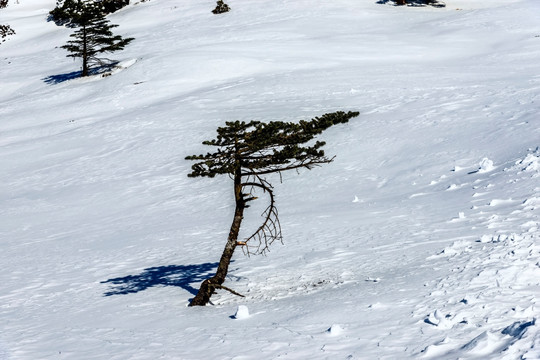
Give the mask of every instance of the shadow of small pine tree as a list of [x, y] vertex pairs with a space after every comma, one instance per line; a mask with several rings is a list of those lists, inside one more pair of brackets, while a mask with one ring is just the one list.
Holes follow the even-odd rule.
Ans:
[[109, 279], [100, 283], [105, 284], [110, 284], [110, 289], [104, 293], [104, 296], [123, 295], [140, 292], [152, 287], [169, 286], [180, 287], [195, 296], [198, 290], [190, 285], [193, 283], [199, 283], [211, 276], [211, 272], [216, 270], [218, 263], [205, 263], [196, 265], [170, 265], [148, 268], [139, 274], [116, 278]]
[[[81, 70], [63, 74], [62, 74], [48, 76], [42, 79], [45, 83], [52, 85], [61, 83], [67, 81], [82, 77], [82, 72]], [[110, 63], [99, 66], [93, 67], [89, 69], [89, 76], [100, 75], [104, 77], [111, 74], [109, 73], [118, 65], [119, 61], [113, 61]]]
[[75, 71], [73, 72], [63, 74], [53, 75], [52, 75], [42, 79], [45, 83], [50, 84], [50, 85], [57, 84], [67, 81], [72, 80], [76, 78], [81, 77], [82, 72], [80, 71]]

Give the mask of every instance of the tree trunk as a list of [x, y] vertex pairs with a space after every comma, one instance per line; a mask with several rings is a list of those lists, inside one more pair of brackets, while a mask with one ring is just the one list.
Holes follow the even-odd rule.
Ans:
[[83, 40], [82, 38], [83, 44], [82, 58], [83, 62], [82, 68], [82, 72], [81, 76], [84, 77], [89, 75], [88, 62], [87, 36], [86, 25], [83, 25]]
[[406, 5], [406, 0], [396, 0], [396, 5]]
[[223, 252], [215, 275], [212, 277], [203, 281], [197, 294], [190, 303], [189, 306], [205, 306], [210, 300], [210, 298], [216, 289], [222, 285], [226, 278], [231, 260], [237, 245], [238, 236], [246, 204], [242, 192], [241, 175], [240, 171], [237, 171], [234, 181], [236, 206], [233, 220], [226, 245]]

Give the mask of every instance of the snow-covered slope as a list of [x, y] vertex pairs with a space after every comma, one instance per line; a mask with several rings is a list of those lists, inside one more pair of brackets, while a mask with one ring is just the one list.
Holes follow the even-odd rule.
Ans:
[[[114, 55], [124, 67], [109, 77], [75, 78], [80, 65], [60, 49], [72, 32], [45, 20], [55, 0], [21, 0], [0, 11], [0, 23], [9, 23], [18, 33], [0, 46], [0, 259], [4, 271], [0, 277], [0, 359], [25, 359], [536, 359], [540, 359], [540, 25], [538, 0], [446, 0], [447, 8], [396, 7], [370, 0], [307, 1], [229, 0], [232, 12], [218, 16], [211, 14], [215, 1], [153, 0], [131, 5], [110, 16], [119, 34], [137, 38], [123, 51]], [[285, 244], [275, 244], [267, 257], [235, 257], [227, 285], [247, 296], [243, 299], [223, 291], [213, 297], [214, 307], [186, 308], [201, 280], [216, 268], [232, 216], [232, 186], [228, 178], [187, 179], [190, 165], [183, 157], [206, 151], [200, 141], [214, 137], [216, 127], [229, 120], [300, 120], [338, 110], [358, 110], [362, 114], [349, 124], [327, 130], [327, 153], [338, 155], [333, 163], [310, 171], [274, 179]], [[258, 208], [246, 216], [245, 232], [259, 223]]]

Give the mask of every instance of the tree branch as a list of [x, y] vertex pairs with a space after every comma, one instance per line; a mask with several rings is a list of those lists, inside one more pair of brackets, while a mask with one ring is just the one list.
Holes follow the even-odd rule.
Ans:
[[272, 173], [280, 172], [290, 170], [303, 168], [307, 168], [309, 170], [315, 166], [319, 166], [323, 164], [332, 162], [335, 156], [329, 159], [328, 158], [318, 159], [311, 159], [305, 162], [303, 161], [299, 163], [294, 164], [280, 167], [279, 165], [273, 166], [274, 167], [269, 166], [265, 169], [258, 171], [250, 168], [250, 172], [243, 172], [241, 176], [251, 176], [249, 175], [255, 176], [266, 175]]
[[[268, 250], [270, 245], [276, 240], [282, 240], [281, 228], [279, 220], [277, 208], [275, 206], [275, 199], [271, 185], [257, 175], [253, 175], [258, 179], [259, 182], [248, 182], [242, 183], [243, 188], [250, 186], [259, 188], [268, 193], [270, 197], [270, 204], [264, 212], [265, 218], [262, 224], [252, 235], [247, 238], [243, 242], [239, 242], [239, 245], [244, 246], [243, 250], [247, 255], [254, 254], [263, 254]], [[257, 238], [258, 242], [256, 250], [252, 252], [249, 248], [249, 241]]]
[[246, 297], [245, 296], [227, 287], [222, 285], [210, 283], [212, 284], [210, 285], [216, 288], [223, 289], [228, 291], [235, 295], [242, 297]]

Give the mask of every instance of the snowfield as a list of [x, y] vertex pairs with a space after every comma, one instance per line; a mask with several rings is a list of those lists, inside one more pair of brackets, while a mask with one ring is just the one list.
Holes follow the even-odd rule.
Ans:
[[[55, 0], [18, 0], [0, 11], [0, 24], [10, 24], [17, 33], [0, 46], [0, 183], [0, 360], [78, 359], [540, 359], [540, 0], [446, 0], [446, 8], [396, 7], [371, 0], [308, 1], [304, 0], [227, 0], [232, 12], [213, 16], [215, 1], [175, 0], [136, 1], [109, 17], [119, 35], [136, 38], [125, 50], [111, 55], [121, 63], [111, 76], [76, 77], [81, 65], [61, 49], [73, 31], [45, 20]], [[323, 134], [328, 155], [337, 155], [333, 164], [273, 179], [285, 243], [273, 245], [267, 257], [235, 255], [226, 285], [247, 297], [241, 298], [222, 290], [212, 298], [213, 306], [187, 308], [201, 281], [215, 270], [229, 229], [233, 208], [230, 178], [187, 179], [191, 164], [184, 157], [208, 151], [200, 142], [214, 137], [216, 128], [231, 120], [301, 120], [339, 110], [360, 111], [360, 116]], [[246, 234], [257, 226], [266, 200], [263, 195], [247, 212], [243, 228]]]

